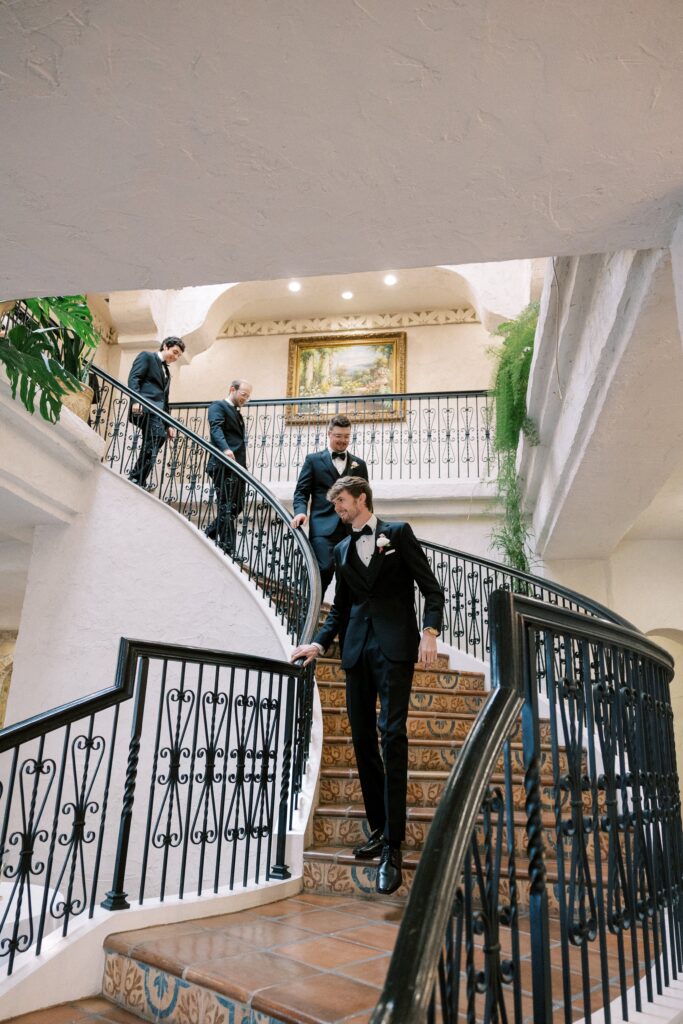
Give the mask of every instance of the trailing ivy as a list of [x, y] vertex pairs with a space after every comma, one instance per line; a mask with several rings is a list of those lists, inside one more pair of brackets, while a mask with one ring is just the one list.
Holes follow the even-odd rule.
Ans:
[[494, 443], [499, 455], [496, 504], [502, 514], [502, 523], [491, 532], [491, 546], [501, 552], [507, 565], [527, 573], [531, 568], [530, 523], [522, 508], [522, 495], [516, 471], [516, 455], [520, 436], [523, 432], [532, 444], [539, 443], [535, 424], [527, 416], [526, 397], [539, 309], [538, 303], [532, 303], [514, 320], [501, 324], [495, 333], [504, 339], [502, 346], [495, 353], [497, 363], [494, 380], [493, 394], [495, 402], [496, 418]]

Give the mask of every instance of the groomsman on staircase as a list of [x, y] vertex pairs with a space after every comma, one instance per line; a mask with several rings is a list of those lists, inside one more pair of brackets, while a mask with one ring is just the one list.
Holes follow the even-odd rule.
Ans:
[[294, 493], [293, 502], [294, 516], [290, 525], [296, 529], [309, 523], [309, 538], [319, 565], [323, 596], [334, 575], [334, 546], [348, 535], [348, 529], [340, 520], [326, 493], [339, 478], [347, 476], [356, 476], [368, 481], [368, 470], [365, 462], [348, 451], [351, 435], [351, 421], [344, 414], [337, 414], [331, 420], [328, 427], [328, 444], [326, 450], [307, 454], [300, 472]]
[[[405, 835], [408, 755], [407, 720], [415, 661], [433, 665], [437, 655], [437, 639], [442, 627], [444, 594], [409, 523], [381, 521], [374, 513], [371, 488], [366, 480], [349, 476], [340, 478], [327, 493], [342, 523], [352, 526], [352, 533], [335, 546], [336, 589], [332, 609], [310, 644], [298, 646], [290, 656], [293, 661], [303, 657], [305, 665], [321, 655], [339, 635], [342, 666], [346, 674], [346, 700], [354, 750], [370, 833], [369, 838], [352, 851], [360, 860], [380, 856], [376, 882], [377, 891], [385, 895], [397, 891], [402, 881], [401, 845]], [[424, 598], [422, 633], [418, 632], [414, 595], [415, 584]]]
[[[241, 410], [249, 401], [253, 385], [242, 379], [232, 381], [227, 399], [212, 402], [208, 410], [211, 443], [230, 459], [246, 469], [247, 440], [245, 426]], [[218, 509], [216, 518], [205, 530], [206, 536], [215, 541], [222, 550], [231, 555], [235, 555], [236, 520], [242, 510], [244, 501], [244, 480], [212, 455], [207, 464], [207, 472], [214, 482]]]

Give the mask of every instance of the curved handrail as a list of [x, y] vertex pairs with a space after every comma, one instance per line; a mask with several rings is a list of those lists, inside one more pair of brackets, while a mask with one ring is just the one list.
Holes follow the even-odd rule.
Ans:
[[[267, 398], [250, 400], [249, 406], [292, 405], [315, 406], [378, 402], [379, 401], [403, 401], [415, 399], [426, 399], [461, 397], [472, 398], [490, 396], [490, 392], [484, 389], [467, 389], [455, 391], [448, 390], [420, 392], [383, 393], [375, 395], [356, 395], [305, 397], [290, 396], [283, 398]], [[176, 402], [170, 403], [170, 409], [193, 409], [208, 408], [210, 401], [193, 402]]]
[[[90, 372], [105, 385], [100, 385], [91, 422], [92, 427], [110, 442], [103, 462], [122, 473], [129, 467], [139, 444], [135, 429], [128, 421], [128, 405], [133, 401], [176, 432], [170, 457], [163, 456], [161, 476], [166, 471], [174, 483], [161, 498], [168, 504], [185, 506], [185, 516], [199, 526], [213, 503], [214, 482], [206, 482], [206, 462], [211, 455], [271, 510], [277, 520], [260, 515], [256, 500], [252, 499], [250, 512], [260, 519], [257, 542], [261, 549], [268, 542], [272, 546], [266, 558], [260, 550], [254, 558], [254, 544], [249, 544], [243, 532], [241, 549], [236, 553], [248, 556], [248, 567], [257, 586], [271, 601], [273, 586], [278, 588], [275, 604], [281, 603], [289, 633], [300, 643], [306, 643], [315, 632], [321, 599], [319, 568], [306, 535], [290, 526], [290, 514], [263, 484], [233, 460], [228, 459], [219, 449], [99, 367], [93, 366]], [[121, 397], [109, 403], [109, 410], [105, 413], [106, 386], [121, 393]], [[288, 544], [298, 552], [300, 565], [289, 564], [285, 549]], [[195, 446], [196, 452], [179, 451], [181, 438]], [[304, 571], [306, 582], [302, 592], [296, 592], [301, 585], [299, 569]], [[281, 535], [273, 540], [269, 536], [275, 525]], [[283, 591], [290, 586], [295, 592], [293, 601]], [[111, 404], [117, 405], [112, 417]], [[306, 613], [301, 617], [302, 602]], [[283, 571], [268, 572], [274, 568]]]
[[[662, 690], [673, 676], [673, 658], [625, 621], [599, 619], [499, 589], [490, 597], [492, 693], [475, 723], [450, 774], [421, 855], [380, 1000], [371, 1016], [371, 1024], [420, 1024], [434, 1005], [434, 989], [449, 918], [454, 914], [454, 899], [490, 775], [522, 707], [530, 887], [534, 1020], [553, 1019], [549, 967], [548, 906], [540, 809], [540, 742], [533, 652], [539, 636], [560, 639], [559, 648], [544, 652], [551, 660], [560, 657], [548, 690], [550, 701], [568, 701], [576, 667], [572, 667], [562, 644], [584, 644], [591, 654], [583, 654], [581, 671], [600, 678], [596, 702], [602, 687], [608, 708], [614, 702], [608, 687], [624, 687], [624, 710], [642, 706], [642, 714], [666, 722], [669, 717]], [[674, 748], [662, 752], [661, 745], [636, 736], [637, 727], [627, 721], [614, 726], [599, 722], [593, 724], [609, 757], [602, 774], [592, 783], [608, 795], [603, 827], [614, 837], [619, 833], [619, 800], [628, 830], [651, 829], [663, 838], [670, 831], [661, 862], [673, 861], [660, 878], [651, 881], [656, 900], [655, 917], [675, 903], [681, 913], [680, 873], [681, 869], [680, 797], [671, 797], [671, 776], [675, 771]], [[516, 885], [513, 865], [508, 907], [502, 908], [495, 880], [489, 879], [494, 904], [482, 908], [481, 918], [485, 952], [490, 958], [481, 982], [495, 1003], [486, 1019], [497, 1019], [498, 1001], [504, 999], [502, 982], [511, 985], [520, 966], [512, 960], [503, 969], [497, 930], [501, 923], [511, 926], [518, 912], [512, 891]], [[585, 791], [585, 775], [578, 764], [554, 785], [574, 788], [570, 806], [573, 829], [564, 832], [570, 842], [585, 842], [580, 833], [587, 820], [579, 794]], [[507, 849], [514, 849], [513, 826], [509, 808], [506, 819]], [[647, 794], [642, 808], [636, 792], [641, 785]], [[554, 807], [559, 831], [561, 810], [559, 800]], [[661, 786], [664, 796], [650, 794], [653, 786]], [[635, 894], [624, 893], [624, 903], [635, 902]], [[638, 889], [637, 898], [646, 902], [648, 894]], [[498, 967], [498, 977], [488, 977], [489, 969]], [[572, 712], [583, 719], [580, 703]], [[512, 789], [506, 763], [506, 788]], [[612, 659], [620, 668], [600, 663]], [[442, 1018], [451, 1021], [452, 1006]], [[623, 774], [625, 762], [635, 770]], [[561, 941], [570, 944], [569, 929]], [[586, 712], [589, 723], [597, 712]], [[566, 856], [558, 838], [560, 857]], [[614, 746], [602, 741], [610, 735]], [[622, 977], [622, 1000], [626, 996]]]

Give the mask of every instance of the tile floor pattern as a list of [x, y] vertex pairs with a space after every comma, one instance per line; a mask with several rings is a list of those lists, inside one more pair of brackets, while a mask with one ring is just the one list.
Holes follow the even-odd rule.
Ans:
[[[141, 1020], [174, 1024], [367, 1024], [379, 996], [404, 909], [402, 903], [310, 894], [303, 892], [299, 896], [239, 913], [112, 935], [105, 941], [106, 965], [102, 998], [84, 1000], [15, 1018], [13, 1024], [137, 1024]], [[533, 1024], [530, 994], [530, 943], [525, 921], [520, 928], [521, 967], [524, 1021]], [[554, 994], [561, 992], [562, 971], [558, 921], [551, 921], [551, 969]], [[570, 969], [576, 972], [574, 990], [579, 991], [580, 952], [572, 950]], [[618, 972], [616, 955], [609, 955], [610, 976], [616, 981]], [[593, 1012], [601, 1003], [600, 985], [593, 990]], [[585, 1015], [579, 1001], [572, 1008], [573, 1020]], [[557, 1024], [565, 1019], [560, 1006], [554, 1015]], [[509, 954], [502, 936], [503, 955]]]

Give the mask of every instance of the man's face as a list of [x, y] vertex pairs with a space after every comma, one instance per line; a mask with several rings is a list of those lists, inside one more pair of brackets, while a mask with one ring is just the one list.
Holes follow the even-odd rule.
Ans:
[[364, 494], [359, 495], [357, 499], [347, 491], [342, 491], [335, 499], [333, 503], [335, 510], [341, 521], [345, 524], [351, 524], [362, 512], [366, 510], [366, 499]]
[[345, 452], [349, 445], [351, 436], [351, 428], [346, 428], [335, 426], [328, 431], [328, 439], [331, 450], [337, 452]]
[[182, 350], [179, 346], [175, 345], [174, 346], [167, 348], [162, 351], [162, 357], [166, 363], [174, 363], [182, 354]]
[[238, 388], [230, 388], [229, 395], [234, 405], [241, 408], [249, 401], [252, 391], [252, 385], [242, 382]]

